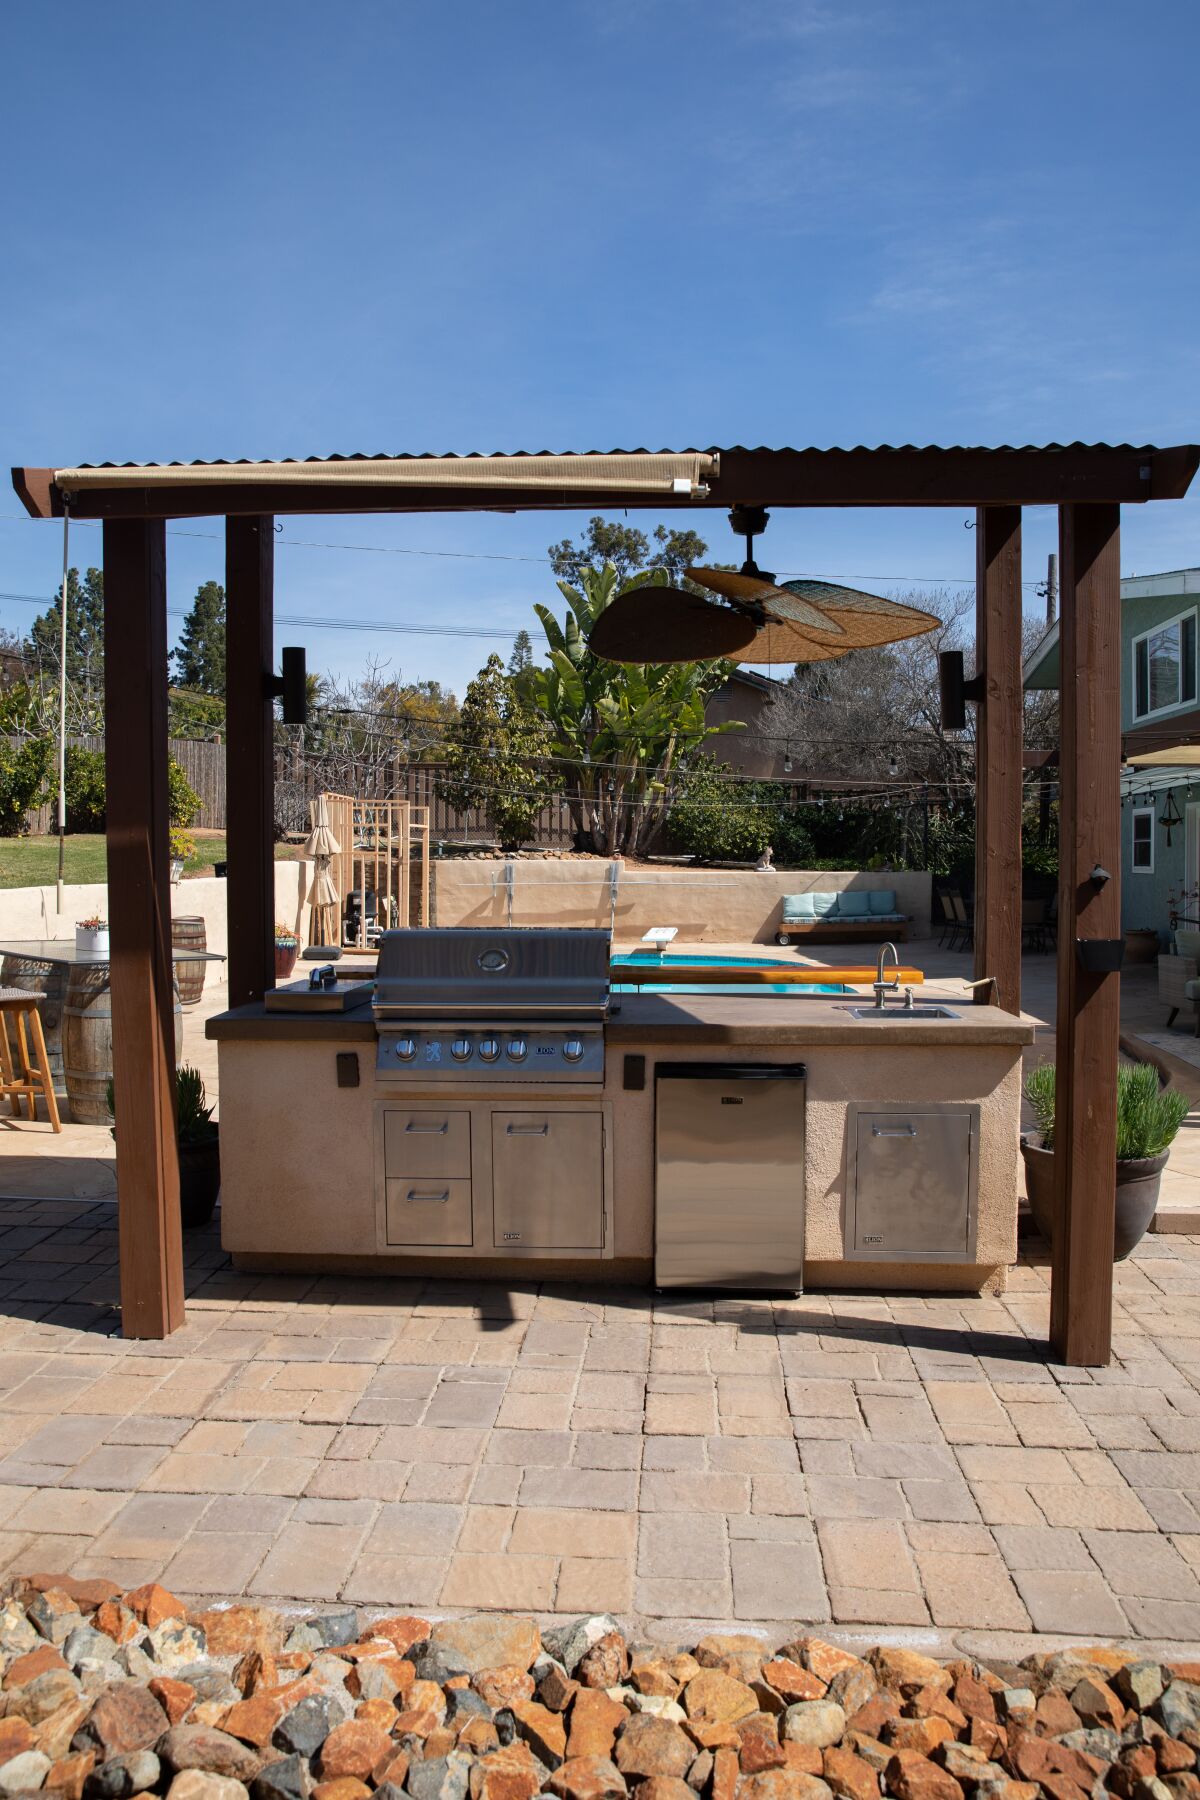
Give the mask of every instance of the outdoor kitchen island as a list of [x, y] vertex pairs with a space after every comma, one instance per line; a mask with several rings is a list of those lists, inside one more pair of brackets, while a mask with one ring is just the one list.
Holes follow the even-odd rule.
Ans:
[[[803, 1286], [1000, 1292], [1015, 1256], [1022, 1048], [1033, 1040], [1033, 1024], [993, 1006], [947, 1003], [948, 1017], [853, 1017], [870, 996], [615, 995], [602, 1020], [549, 1028], [541, 1024], [428, 1027], [375, 1017], [365, 1006], [345, 1013], [272, 1012], [257, 1003], [211, 1018], [206, 1033], [219, 1044], [222, 1242], [240, 1268], [505, 1279], [651, 1283], [655, 1275], [656, 1070], [661, 1065], [801, 1065], [793, 1146], [782, 1172], [803, 1219]], [[528, 940], [554, 938], [587, 939], [607, 934], [534, 932]], [[729, 1204], [735, 1233], [748, 1189]], [[433, 1039], [443, 1040], [427, 1067], [418, 1064]], [[711, 1119], [719, 1121], [720, 1083], [715, 1082]], [[704, 1159], [703, 1125], [694, 1154]]]

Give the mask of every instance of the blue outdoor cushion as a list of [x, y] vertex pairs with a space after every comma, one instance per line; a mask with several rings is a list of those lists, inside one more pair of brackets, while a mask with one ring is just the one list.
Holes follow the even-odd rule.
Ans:
[[871, 890], [868, 897], [870, 913], [877, 916], [895, 916], [895, 890]]
[[814, 922], [816, 916], [813, 909], [813, 897], [811, 893], [806, 893], [787, 895], [783, 896], [783, 922]]
[[813, 891], [809, 897], [812, 903], [815, 917], [819, 919], [825, 919], [836, 915], [839, 895], [835, 892]]
[[845, 891], [838, 895], [838, 916], [849, 919], [864, 919], [870, 916], [871, 910], [869, 893], [861, 891]]

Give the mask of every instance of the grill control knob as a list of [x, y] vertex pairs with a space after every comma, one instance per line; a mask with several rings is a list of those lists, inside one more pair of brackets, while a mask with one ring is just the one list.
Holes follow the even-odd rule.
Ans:
[[400, 1037], [395, 1042], [395, 1053], [398, 1059], [406, 1061], [413, 1059], [416, 1052], [416, 1043], [411, 1037]]
[[486, 1062], [494, 1062], [500, 1055], [500, 1044], [497, 1038], [485, 1038], [480, 1041], [478, 1049], [480, 1059]]
[[577, 1062], [582, 1059], [584, 1052], [584, 1046], [581, 1040], [577, 1038], [568, 1038], [563, 1045], [563, 1057], [569, 1062]]
[[524, 1038], [511, 1038], [506, 1045], [506, 1054], [509, 1060], [519, 1063], [525, 1059], [527, 1052], [527, 1045]]
[[468, 1038], [455, 1038], [451, 1045], [451, 1055], [454, 1060], [461, 1061], [469, 1059], [472, 1047], [471, 1042]]

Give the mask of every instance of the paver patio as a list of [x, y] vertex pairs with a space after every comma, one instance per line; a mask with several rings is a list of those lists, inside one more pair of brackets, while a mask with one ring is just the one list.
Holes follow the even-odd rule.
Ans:
[[166, 1342], [126, 1342], [116, 1332], [115, 1208], [103, 1199], [0, 1201], [0, 1567], [109, 1575], [128, 1587], [156, 1575], [185, 1596], [354, 1601], [441, 1610], [508, 1607], [546, 1613], [610, 1608], [659, 1638], [716, 1620], [782, 1629], [795, 1621], [829, 1621], [856, 1632], [1015, 1646], [1034, 1632], [1193, 1646], [1200, 1640], [1200, 1238], [1154, 1236], [1117, 1273], [1117, 1360], [1105, 1371], [1069, 1370], [1044, 1360], [1048, 1294], [1045, 1263], [1023, 1261], [1003, 1298], [664, 1299], [642, 1291], [242, 1275], [229, 1268], [214, 1231], [188, 1235], [189, 1325]]

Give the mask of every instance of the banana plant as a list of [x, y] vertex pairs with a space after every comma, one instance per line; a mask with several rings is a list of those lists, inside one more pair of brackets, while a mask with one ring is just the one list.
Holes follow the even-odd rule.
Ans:
[[667, 584], [666, 570], [649, 571], [621, 588], [615, 567], [608, 563], [601, 569], [583, 568], [578, 587], [563, 580], [557, 584], [568, 606], [562, 624], [548, 606], [534, 605], [547, 639], [548, 659], [531, 691], [552, 730], [554, 756], [561, 761], [577, 843], [610, 854], [641, 849], [667, 813], [681, 766], [708, 737], [743, 727], [732, 721], [716, 727], [705, 724], [705, 703], [735, 665], [722, 659], [686, 664], [624, 665], [594, 656], [587, 643], [597, 619], [619, 594], [633, 587]]

